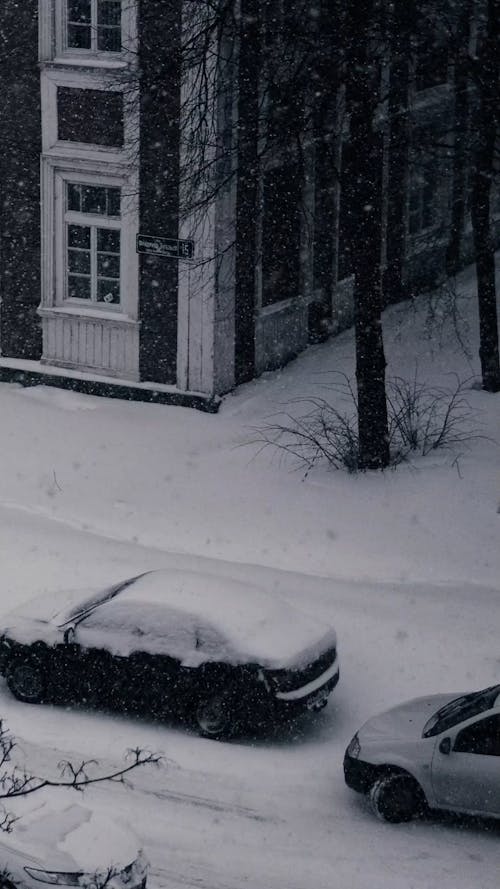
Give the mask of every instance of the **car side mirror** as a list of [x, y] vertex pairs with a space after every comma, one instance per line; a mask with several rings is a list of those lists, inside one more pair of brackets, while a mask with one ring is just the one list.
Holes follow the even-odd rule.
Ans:
[[76, 633], [74, 626], [70, 626], [65, 629], [64, 634], [64, 640], [65, 644], [70, 644], [74, 643], [75, 639]]
[[440, 741], [439, 746], [439, 750], [442, 754], [446, 755], [450, 755], [452, 745], [451, 744], [451, 740], [449, 737], [445, 737]]

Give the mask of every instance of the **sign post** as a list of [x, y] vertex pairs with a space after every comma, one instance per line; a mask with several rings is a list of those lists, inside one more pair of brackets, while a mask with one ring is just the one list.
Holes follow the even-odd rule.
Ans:
[[167, 238], [138, 234], [136, 240], [136, 249], [138, 253], [153, 255], [166, 258], [191, 260], [194, 256], [194, 240]]

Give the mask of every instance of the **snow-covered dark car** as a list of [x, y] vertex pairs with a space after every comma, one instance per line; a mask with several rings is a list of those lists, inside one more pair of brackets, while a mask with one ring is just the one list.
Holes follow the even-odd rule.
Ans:
[[373, 809], [380, 819], [392, 822], [407, 821], [431, 808], [485, 817], [500, 818], [500, 684], [479, 691], [460, 695], [437, 695], [415, 699], [368, 720], [350, 742], [344, 758], [344, 772], [347, 785], [353, 790], [369, 794]]
[[137, 841], [126, 825], [121, 825], [116, 808], [88, 805], [86, 800], [75, 800], [75, 791], [49, 790], [44, 789], [31, 795], [7, 800], [8, 809], [17, 820], [11, 832], [2, 834], [0, 845], [0, 884], [3, 889], [43, 889], [44, 885], [67, 887], [122, 889], [145, 889], [147, 878], [147, 862], [142, 852], [138, 851]]
[[147, 572], [102, 590], [56, 593], [39, 597], [6, 616], [0, 636], [0, 670], [15, 697], [29, 703], [76, 700], [129, 710], [137, 709], [158, 715], [171, 711], [192, 722], [203, 736], [228, 737], [243, 726], [249, 727], [284, 714], [324, 706], [339, 677], [336, 634], [318, 619], [249, 584], [195, 572], [158, 570]]

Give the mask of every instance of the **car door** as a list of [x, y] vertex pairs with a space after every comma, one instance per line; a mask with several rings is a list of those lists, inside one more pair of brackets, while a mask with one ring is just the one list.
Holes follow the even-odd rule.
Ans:
[[87, 651], [100, 651], [103, 655], [112, 656], [114, 664], [114, 695], [121, 693], [124, 705], [136, 704], [141, 709], [150, 710], [167, 703], [174, 693], [182, 693], [181, 666], [182, 659], [190, 654], [196, 643], [194, 629], [186, 616], [172, 609], [156, 603], [115, 600], [101, 605], [77, 625], [75, 638], [79, 645]]
[[122, 679], [136, 624], [133, 615], [126, 613], [111, 601], [98, 606], [77, 622], [68, 635], [69, 648], [73, 653], [78, 674], [75, 678], [75, 683], [79, 697], [95, 704], [110, 704], [110, 698]]
[[495, 713], [477, 718], [460, 727], [444, 733], [437, 738], [432, 761], [432, 782], [437, 804], [443, 808], [457, 809], [465, 812], [488, 815], [500, 815], [500, 713]]

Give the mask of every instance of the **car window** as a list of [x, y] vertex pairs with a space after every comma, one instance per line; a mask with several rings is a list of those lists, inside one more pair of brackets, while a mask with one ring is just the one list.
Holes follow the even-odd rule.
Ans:
[[93, 594], [90, 598], [85, 599], [69, 610], [62, 611], [54, 615], [54, 619], [58, 620], [58, 625], [62, 626], [67, 623], [79, 621], [88, 613], [97, 607], [111, 600], [117, 595], [144, 575], [143, 574], [133, 577]]
[[146, 603], [129, 601], [121, 602], [117, 598], [96, 608], [77, 626], [77, 637], [88, 646], [104, 647], [125, 655], [137, 650], [173, 656], [182, 660], [190, 655], [196, 648], [196, 630], [194, 622], [190, 615], [157, 603]]
[[138, 631], [141, 624], [141, 611], [127, 603], [125, 607], [119, 603], [110, 603], [102, 603], [99, 607], [93, 609], [78, 625], [79, 630], [85, 629], [129, 632]]
[[435, 713], [428, 721], [424, 727], [422, 736], [425, 738], [437, 735], [457, 725], [466, 720], [493, 708], [500, 692], [500, 685], [495, 685], [480, 691], [467, 694], [451, 701]]
[[495, 715], [478, 721], [468, 726], [458, 733], [453, 748], [455, 752], [466, 752], [481, 755], [500, 756], [500, 715]]

